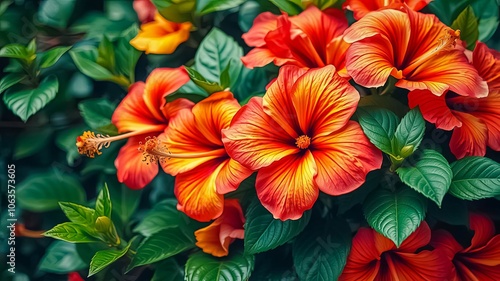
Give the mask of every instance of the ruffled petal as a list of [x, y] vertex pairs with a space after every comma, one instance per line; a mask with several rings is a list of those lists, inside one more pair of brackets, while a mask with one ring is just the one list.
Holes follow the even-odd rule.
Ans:
[[417, 251], [420, 248], [425, 246], [430, 243], [431, 237], [431, 231], [428, 225], [425, 221], [422, 221], [422, 222], [418, 228], [401, 244], [398, 250], [404, 252], [412, 253]]
[[487, 82], [490, 89], [500, 89], [500, 53], [495, 50], [488, 48], [486, 44], [478, 41], [475, 48], [473, 52], [472, 61], [473, 66], [477, 69], [480, 76]]
[[287, 156], [267, 167], [261, 168], [257, 174], [256, 183], [256, 187], [257, 195], [264, 207], [270, 211], [275, 219], [286, 220], [290, 219], [295, 220], [300, 218], [305, 211], [311, 209], [319, 194], [319, 191], [313, 180], [316, 174], [316, 167], [313, 156], [310, 151], [307, 150], [303, 153]]
[[275, 15], [270, 12], [263, 12], [255, 18], [252, 26], [248, 32], [242, 35], [242, 37], [246, 44], [251, 47], [263, 47], [266, 43], [264, 39], [267, 33], [277, 28], [277, 21], [278, 15]]
[[457, 253], [458, 253], [464, 249], [455, 239], [452, 234], [447, 231], [443, 230], [437, 230], [432, 232], [432, 238], [430, 244], [431, 246], [444, 252], [448, 260], [452, 261]]
[[474, 231], [474, 235], [471, 241], [471, 246], [464, 250], [465, 253], [473, 249], [481, 247], [487, 244], [490, 239], [495, 235], [495, 227], [493, 221], [486, 216], [481, 214], [471, 213], [469, 219], [470, 229]]
[[435, 124], [437, 128], [445, 130], [451, 130], [456, 127], [461, 127], [462, 123], [453, 113], [448, 106], [445, 99], [445, 95], [439, 96], [434, 95], [430, 91], [426, 90], [413, 90], [408, 95], [408, 103], [410, 108], [414, 108], [418, 106], [422, 114], [424, 119], [430, 122]]
[[470, 114], [461, 112], [455, 111], [455, 116], [462, 122], [462, 126], [454, 129], [450, 142], [450, 149], [457, 159], [460, 159], [467, 156], [483, 156], [486, 154], [487, 136], [487, 126], [479, 119]]
[[500, 235], [496, 235], [483, 246], [469, 251], [467, 253], [462, 255], [462, 260], [466, 260], [471, 263], [484, 265], [487, 266], [500, 266]]
[[177, 115], [178, 112], [183, 109], [190, 109], [194, 106], [193, 102], [187, 99], [183, 98], [179, 98], [171, 102], [167, 102], [162, 108], [163, 115], [169, 120]]
[[119, 182], [123, 183], [132, 189], [141, 189], [151, 182], [157, 174], [159, 169], [157, 163], [149, 163], [144, 161], [144, 156], [138, 151], [139, 143], [145, 139], [148, 135], [141, 135], [130, 138], [125, 145], [121, 148], [117, 157], [114, 163], [117, 169], [117, 177]]
[[333, 66], [328, 66], [318, 69], [312, 69], [300, 77], [295, 83], [293, 87], [292, 98], [293, 105], [296, 113], [298, 122], [303, 134], [307, 135], [314, 138], [328, 135], [336, 131], [345, 126], [356, 109], [357, 104], [360, 98], [359, 94], [355, 88], [351, 86], [347, 80], [337, 75]]
[[265, 48], [255, 48], [245, 55], [246, 56], [241, 57], [241, 60], [245, 66], [246, 67], [252, 69], [256, 67], [261, 67], [265, 66], [270, 63], [275, 59], [275, 56], [269, 49]]
[[221, 215], [223, 211], [224, 197], [216, 192], [216, 186], [215, 184], [217, 176], [222, 166], [219, 160], [211, 160], [199, 166], [196, 169], [176, 175], [174, 190], [175, 195], [178, 200], [177, 208], [193, 219], [204, 222], [217, 218]]
[[420, 280], [439, 281], [446, 280], [449, 274], [452, 265], [451, 261], [447, 260], [444, 254], [438, 250], [428, 251], [430, 250], [424, 250], [417, 253], [404, 252], [404, 253], [399, 252], [394, 255], [394, 265], [391, 277], [394, 280]]
[[129, 92], [116, 108], [112, 116], [112, 122], [118, 129], [120, 133], [131, 131], [137, 131], [142, 130], [149, 131], [161, 131], [167, 126], [167, 120], [164, 118], [157, 119], [155, 115], [151, 112], [143, 100], [143, 96], [145, 85], [143, 82], [136, 82], [129, 88]]
[[295, 66], [284, 66], [280, 69], [278, 77], [275, 82], [270, 85], [263, 98], [263, 110], [268, 115], [286, 131], [290, 137], [295, 138], [299, 136], [298, 132], [300, 129], [297, 119], [297, 113], [293, 105], [292, 100], [293, 87], [298, 78], [306, 73], [306, 70]]
[[223, 142], [229, 155], [234, 159], [245, 166], [253, 170], [257, 170], [263, 167], [268, 166], [274, 162], [279, 160], [288, 155], [296, 153], [300, 150], [294, 145], [295, 139], [291, 138], [274, 120], [263, 111], [262, 98], [258, 97], [254, 97], [244, 106], [240, 109], [233, 119], [230, 128], [222, 130]]
[[365, 180], [368, 172], [380, 168], [382, 163], [382, 154], [366, 137], [358, 124], [353, 121], [349, 121], [349, 123], [341, 130], [333, 134], [313, 139], [312, 146], [312, 151], [317, 167], [318, 172], [315, 181], [321, 191], [331, 195], [339, 195], [347, 193], [359, 187]]
[[254, 172], [250, 169], [245, 167], [233, 159], [229, 158], [223, 162], [223, 165], [216, 179], [216, 189], [219, 194], [225, 194], [232, 191], [236, 190], [242, 181], [251, 175]]
[[184, 67], [177, 68], [157, 68], [151, 72], [146, 81], [143, 97], [145, 103], [151, 113], [159, 120], [164, 120], [166, 116], [161, 112], [165, 104], [165, 97], [179, 89], [183, 85], [187, 83], [190, 79]]

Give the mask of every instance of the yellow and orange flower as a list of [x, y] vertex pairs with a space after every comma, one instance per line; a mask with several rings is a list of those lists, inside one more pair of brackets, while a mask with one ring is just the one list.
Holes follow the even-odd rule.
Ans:
[[180, 44], [188, 40], [192, 26], [192, 22], [177, 23], [169, 21], [164, 18], [157, 12], [154, 17], [154, 21], [142, 24], [141, 28], [136, 37], [131, 40], [130, 44], [137, 49], [143, 51], [147, 54], [172, 54]]
[[448, 130], [453, 130], [450, 146], [451, 152], [459, 159], [468, 156], [485, 156], [487, 146], [497, 151], [500, 151], [500, 125], [498, 121], [500, 118], [500, 57], [496, 51], [490, 49], [483, 43], [478, 42], [472, 54], [472, 64], [478, 71], [481, 77], [485, 79], [488, 84], [490, 91], [487, 97], [481, 98], [458, 96], [451, 92], [448, 92], [444, 95], [440, 97], [435, 96], [428, 91], [413, 91], [408, 94], [409, 104], [411, 108], [419, 106], [423, 116], [428, 121], [435, 124], [437, 128]]
[[444, 252], [440, 250], [419, 250], [423, 247], [427, 246], [431, 239], [431, 232], [429, 227], [426, 222], [422, 222], [418, 229], [414, 232], [403, 242], [399, 248], [390, 240], [372, 229], [368, 228], [360, 228], [353, 239], [350, 253], [347, 259], [346, 265], [339, 279], [341, 281], [361, 281], [404, 280], [406, 281], [415, 280], [440, 281], [445, 280], [451, 266], [450, 261], [446, 259]]
[[342, 35], [348, 24], [346, 17], [340, 10], [330, 9], [323, 11], [314, 6], [309, 6], [306, 10], [296, 16], [290, 18], [285, 14], [279, 16], [266, 12], [259, 15], [255, 20], [251, 29], [246, 33], [242, 37], [249, 46], [256, 47], [241, 59], [246, 67], [251, 68], [264, 66], [272, 62], [277, 66], [286, 65], [294, 65], [305, 68], [322, 67], [329, 64], [334, 65], [339, 72], [345, 76], [345, 53], [349, 45], [343, 41]]
[[470, 65], [458, 39], [460, 32], [452, 30], [439, 21], [436, 16], [419, 13], [406, 8], [406, 13], [398, 10], [387, 9], [370, 13], [349, 27], [344, 34], [344, 40], [352, 44], [347, 51], [346, 58], [347, 71], [357, 84], [367, 87], [379, 87], [384, 85], [391, 76], [398, 80], [394, 86], [411, 90], [430, 90], [434, 95], [439, 96], [449, 89], [460, 95], [475, 97], [485, 97], [488, 92], [487, 86], [472, 65]]
[[176, 177], [174, 191], [178, 201], [177, 208], [185, 213], [190, 217], [199, 221], [209, 221], [218, 217], [222, 214], [224, 206], [224, 194], [236, 190], [240, 183], [253, 172], [229, 157], [221, 140], [221, 130], [229, 127], [231, 121], [235, 113], [240, 109], [240, 105], [230, 92], [218, 92], [199, 102], [191, 109], [181, 109], [170, 122], [164, 133], [159, 136], [157, 145], [150, 146], [147, 142], [144, 148], [145, 157], [160, 158], [164, 171]]
[[352, 11], [355, 19], [358, 20], [370, 12], [379, 10], [384, 9], [394, 9], [399, 10], [404, 9], [405, 5], [409, 8], [415, 11], [419, 11], [429, 4], [433, 0], [348, 0], [343, 3], [343, 8]]
[[493, 222], [486, 216], [477, 214], [470, 214], [470, 227], [474, 232], [470, 245], [466, 248], [459, 244], [450, 233], [444, 230], [433, 231], [431, 243], [435, 248], [440, 249], [446, 254], [447, 259], [451, 261], [452, 265], [446, 280], [455, 281], [470, 281], [468, 280], [493, 281], [500, 280], [500, 235], [495, 235], [495, 227]]
[[186, 99], [179, 99], [167, 104], [164, 97], [174, 92], [190, 80], [185, 68], [181, 67], [174, 69], [164, 68], [154, 69], [145, 82], [136, 82], [129, 88], [129, 92], [116, 109], [112, 117], [112, 122], [118, 128], [118, 132], [123, 134], [111, 137], [99, 135], [92, 132], [85, 132], [77, 138], [76, 144], [80, 153], [92, 158], [101, 154], [101, 149], [107, 147], [113, 141], [128, 139], [127, 143], [121, 148], [115, 162], [118, 180], [133, 189], [141, 189], [150, 182], [158, 172], [158, 166], [147, 163], [138, 151], [139, 144], [146, 138], [157, 136], [163, 132], [167, 126], [170, 119], [178, 113], [182, 108], [191, 108], [194, 104]]
[[243, 227], [245, 220], [241, 207], [237, 199], [227, 199], [224, 203], [224, 209], [222, 215], [208, 226], [204, 228], [200, 229], [195, 232], [195, 236], [197, 241], [196, 245], [202, 249], [206, 253], [219, 257], [227, 256], [229, 252], [229, 245], [236, 239], [244, 239], [244, 231]]
[[234, 159], [252, 170], [258, 170], [256, 181], [256, 190], [261, 203], [272, 213], [275, 218], [283, 220], [300, 218], [305, 211], [311, 208], [317, 199], [320, 190], [331, 195], [341, 195], [352, 191], [364, 183], [367, 172], [380, 168], [382, 161], [381, 152], [373, 146], [365, 136], [358, 123], [349, 120], [355, 110], [360, 97], [358, 92], [347, 81], [336, 74], [335, 67], [327, 66], [320, 69], [305, 70], [295, 66], [283, 66], [280, 70], [277, 80], [271, 84], [263, 98], [255, 96], [236, 114], [229, 129], [223, 130], [223, 141], [230, 156]]
[[153, 21], [157, 10], [153, 3], [149, 0], [134, 0], [133, 5], [134, 10], [137, 14], [139, 21], [144, 24]]

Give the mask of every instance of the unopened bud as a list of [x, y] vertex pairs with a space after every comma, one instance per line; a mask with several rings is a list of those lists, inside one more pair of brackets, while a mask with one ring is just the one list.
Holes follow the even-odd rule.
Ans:
[[401, 150], [399, 154], [401, 157], [406, 158], [411, 155], [413, 154], [414, 150], [414, 146], [412, 145], [406, 145], [408, 146], [404, 146]]
[[109, 228], [110, 229], [112, 222], [108, 217], [104, 216], [101, 216], [97, 218], [95, 223], [95, 227], [97, 231], [103, 233], [108, 232]]

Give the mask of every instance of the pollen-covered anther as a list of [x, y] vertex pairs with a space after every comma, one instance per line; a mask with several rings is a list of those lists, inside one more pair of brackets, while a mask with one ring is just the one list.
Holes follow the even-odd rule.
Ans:
[[452, 49], [456, 46], [457, 41], [460, 37], [461, 31], [459, 30], [447, 29], [443, 32], [446, 33], [441, 37], [438, 39], [439, 43], [435, 50], [436, 51], [438, 51]]
[[138, 150], [144, 155], [143, 161], [147, 164], [157, 164], [159, 160], [162, 163], [170, 158], [170, 153], [166, 147], [166, 146], [162, 144], [160, 140], [156, 137], [146, 137], [145, 142], [140, 142]]
[[79, 153], [86, 156], [90, 158], [94, 158], [96, 154], [101, 155], [102, 148], [106, 148], [110, 146], [110, 142], [107, 138], [110, 136], [104, 136], [100, 134], [96, 134], [91, 131], [86, 131], [81, 135], [76, 138], [76, 145]]
[[296, 144], [298, 148], [303, 149], [307, 149], [309, 147], [311, 140], [307, 135], [302, 135], [297, 138], [295, 144]]

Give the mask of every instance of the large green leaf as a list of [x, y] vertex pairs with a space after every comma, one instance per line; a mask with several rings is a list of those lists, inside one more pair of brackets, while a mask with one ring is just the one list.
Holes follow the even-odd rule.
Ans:
[[181, 227], [185, 225], [189, 222], [189, 218], [184, 214], [177, 210], [176, 206], [178, 202], [174, 199], [167, 199], [156, 204], [148, 213], [139, 223], [134, 229], [134, 232], [137, 232], [147, 237], [152, 235], [164, 229], [175, 228]]
[[93, 227], [96, 218], [95, 214], [95, 210], [84, 206], [69, 202], [59, 202], [60, 207], [70, 221], [74, 223], [84, 225], [89, 227]]
[[130, 82], [127, 78], [122, 75], [115, 75], [109, 70], [96, 62], [97, 58], [97, 49], [82, 49], [72, 49], [69, 53], [78, 69], [84, 74], [98, 81], [110, 81], [118, 84], [122, 86], [129, 86]]
[[393, 241], [399, 247], [404, 240], [412, 233], [416, 230], [425, 216], [426, 210], [426, 201], [417, 193], [408, 188], [404, 188], [394, 192], [384, 189], [380, 189], [375, 191], [368, 197], [364, 204], [364, 214], [370, 226], [378, 232]]
[[71, 46], [67, 47], [56, 47], [49, 50], [41, 54], [40, 55], [40, 67], [43, 68], [47, 68], [53, 65], [70, 49], [71, 49]]
[[123, 223], [128, 223], [130, 218], [136, 211], [141, 199], [142, 190], [136, 190], [128, 188], [127, 186], [118, 182], [115, 175], [110, 176], [106, 176], [105, 179], [107, 183], [113, 208], [113, 213], [118, 216]]
[[96, 198], [95, 210], [98, 216], [105, 216], [109, 218], [111, 218], [112, 210], [112, 202], [110, 196], [109, 190], [107, 184], [104, 184], [103, 188], [101, 190], [98, 195], [97, 200]]
[[126, 254], [132, 244], [130, 242], [127, 246], [120, 250], [114, 249], [110, 249], [98, 251], [93, 257], [90, 263], [90, 265], [88, 277], [92, 276], [105, 268]]
[[80, 113], [83, 118], [85, 122], [91, 129], [96, 130], [100, 132], [105, 134], [116, 135], [117, 131], [116, 127], [111, 123], [111, 118], [116, 106], [114, 105], [108, 100], [104, 98], [98, 98], [96, 99], [88, 99], [83, 101], [78, 104], [78, 106]]
[[196, 11], [199, 15], [203, 15], [214, 12], [218, 11], [227, 10], [238, 6], [245, 2], [245, 0], [199, 0], [197, 1], [196, 2]]
[[41, 173], [39, 174], [34, 174], [20, 183], [17, 188], [17, 199], [20, 207], [26, 210], [41, 212], [58, 209], [59, 205], [58, 202], [61, 201], [79, 203], [84, 203], [86, 199], [85, 193], [78, 180], [66, 174], [50, 173]]
[[467, 6], [459, 15], [453, 22], [451, 26], [454, 29], [459, 29], [461, 32], [460, 39], [466, 42], [468, 50], [473, 50], [475, 46], [479, 36], [478, 21], [471, 6]]
[[121, 73], [130, 78], [130, 82], [134, 82], [135, 76], [135, 68], [136, 64], [142, 53], [129, 44], [130, 40], [136, 36], [138, 32], [137, 24], [134, 24], [123, 32], [117, 42], [117, 46], [115, 52], [116, 56], [116, 60], [117, 72]]
[[2, 93], [9, 88], [22, 81], [26, 79], [28, 77], [23, 73], [10, 73], [6, 75], [0, 80], [0, 94]]
[[198, 86], [204, 90], [209, 94], [210, 94], [224, 90], [224, 88], [217, 82], [209, 81], [203, 77], [200, 73], [193, 68], [187, 67], [185, 67], [187, 71], [188, 74], [193, 82]]
[[274, 219], [271, 213], [262, 206], [258, 200], [254, 200], [247, 210], [246, 215], [244, 244], [246, 253], [251, 254], [255, 254], [273, 249], [289, 241], [300, 233], [305, 228], [309, 221], [310, 217], [310, 212], [305, 212], [301, 218], [297, 220], [289, 220], [283, 221]]
[[241, 251], [235, 249], [231, 251], [227, 257], [219, 258], [213, 256], [202, 252], [198, 252], [191, 255], [186, 262], [185, 271], [185, 280], [190, 281], [209, 281], [216, 280], [221, 281], [244, 280], [248, 280], [254, 268], [254, 255], [247, 255]]
[[34, 114], [44, 107], [47, 103], [54, 99], [58, 91], [59, 84], [56, 76], [50, 75], [42, 80], [38, 88], [30, 89], [16, 90], [16, 88], [10, 88], [4, 95], [3, 99], [7, 107], [12, 110], [12, 112], [21, 118], [25, 122]]
[[453, 177], [449, 191], [450, 194], [461, 199], [468, 200], [476, 200], [498, 196], [500, 195], [500, 164], [488, 158], [482, 157], [466, 157], [451, 164], [451, 168], [453, 172]]
[[98, 55], [96, 61], [98, 64], [113, 72], [115, 70], [116, 64], [115, 52], [114, 47], [112, 43], [107, 37], [108, 36], [104, 35], [101, 41], [98, 46]]
[[84, 269], [88, 266], [80, 257], [77, 252], [75, 244], [62, 241], [53, 241], [47, 249], [39, 264], [39, 270], [46, 272], [54, 273], [59, 274], [66, 274], [74, 271], [78, 271]]
[[155, 268], [155, 272], [151, 280], [152, 281], [184, 281], [184, 266], [181, 267], [174, 258], [169, 258], [156, 264]]
[[236, 82], [240, 74], [242, 68], [242, 64], [239, 57], [243, 56], [243, 49], [235, 42], [233, 38], [227, 35], [217, 28], [213, 28], [205, 38], [203, 39], [195, 56], [195, 68], [207, 81], [220, 81], [221, 74], [228, 64], [231, 63], [229, 71], [231, 75], [231, 81], [233, 85]]
[[142, 265], [149, 264], [168, 258], [177, 254], [195, 247], [195, 243], [194, 232], [189, 234], [185, 233], [181, 228], [170, 228], [168, 229], [163, 229], [147, 238], [139, 245], [136, 252], [137, 252], [129, 266], [129, 270]]
[[25, 60], [29, 60], [30, 56], [30, 55], [25, 46], [18, 44], [10, 44], [5, 46], [0, 49], [0, 57], [12, 58]]
[[359, 122], [364, 132], [373, 144], [382, 151], [388, 154], [392, 154], [392, 140], [400, 119], [392, 112], [386, 109], [369, 107], [359, 107], [356, 113]]
[[398, 155], [405, 157], [409, 156], [417, 149], [421, 142], [425, 131], [425, 122], [422, 116], [418, 107], [413, 109], [404, 116], [400, 123], [397, 127], [394, 136], [394, 147], [393, 151]]
[[407, 167], [401, 167], [396, 170], [400, 177], [401, 181], [433, 201], [440, 207], [441, 203], [450, 186], [453, 174], [449, 164], [445, 158], [439, 153], [433, 150], [424, 150], [421, 157], [413, 166]]
[[66, 223], [59, 224], [44, 233], [44, 236], [69, 242], [74, 243], [86, 243], [99, 242], [100, 240], [89, 233], [90, 229], [88, 229], [84, 226], [75, 223], [69, 222], [64, 222]]
[[335, 219], [327, 222], [322, 221], [318, 221], [305, 231], [301, 233], [293, 243], [293, 258], [296, 271], [299, 276], [300, 280], [337, 280], [342, 272], [347, 260], [351, 245], [351, 232], [347, 223], [339, 219]]

